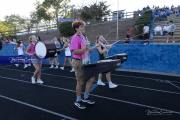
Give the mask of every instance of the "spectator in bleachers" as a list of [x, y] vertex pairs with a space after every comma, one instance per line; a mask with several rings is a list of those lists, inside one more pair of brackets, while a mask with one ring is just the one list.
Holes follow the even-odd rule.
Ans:
[[131, 27], [129, 28], [128, 29], [126, 33], [126, 36], [125, 43], [129, 43], [131, 39], [133, 31], [133, 28]]
[[149, 39], [150, 31], [149, 27], [146, 23], [145, 26], [143, 28], [143, 34], [144, 44], [145, 44], [149, 43]]
[[167, 22], [167, 24], [163, 26], [162, 31], [163, 29], [163, 35], [167, 35], [168, 31], [169, 22], [168, 24]]
[[180, 16], [180, 7], [178, 8], [177, 8], [175, 12], [176, 16]]
[[174, 39], [174, 32], [176, 28], [176, 25], [172, 22], [174, 21], [170, 21], [170, 23], [168, 27], [168, 33], [167, 42], [166, 40], [167, 44], [171, 38], [172, 40], [173, 44], [175, 42]]
[[157, 35], [158, 32], [162, 37], [163, 33], [162, 26], [161, 25], [157, 25], [154, 29], [154, 35]]
[[156, 19], [157, 20], [161, 20], [159, 21], [163, 20], [167, 20], [167, 16], [170, 16], [173, 12], [174, 9], [169, 9], [168, 7], [164, 7], [162, 8], [156, 7], [154, 10], [154, 16]]

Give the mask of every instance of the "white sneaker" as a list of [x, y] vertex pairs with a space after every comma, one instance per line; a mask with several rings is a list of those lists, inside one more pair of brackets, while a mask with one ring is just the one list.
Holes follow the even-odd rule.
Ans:
[[28, 67], [28, 65], [26, 63], [24, 66], [24, 69]]
[[37, 79], [37, 83], [42, 84], [44, 83], [41, 79]]
[[54, 66], [52, 65], [48, 68], [54, 68]]
[[58, 69], [58, 66], [56, 66], [55, 69]]
[[34, 84], [36, 83], [35, 79], [32, 75], [31, 79], [31, 83]]
[[60, 67], [61, 70], [64, 70], [64, 67]]
[[115, 87], [119, 86], [113, 83], [109, 83], [109, 88], [117, 88]]
[[105, 86], [105, 84], [106, 83], [102, 82], [102, 80], [98, 80], [97, 83], [97, 85]]
[[73, 67], [72, 70], [69, 72], [74, 72], [74, 71]]
[[15, 64], [16, 67], [19, 67], [19, 64]]

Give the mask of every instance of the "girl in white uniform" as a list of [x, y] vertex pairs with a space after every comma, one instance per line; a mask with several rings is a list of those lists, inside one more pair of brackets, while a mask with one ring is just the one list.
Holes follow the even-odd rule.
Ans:
[[[24, 59], [24, 46], [22, 40], [20, 40], [19, 42], [18, 40], [15, 50], [17, 50], [18, 55], [19, 57], [23, 57]], [[24, 60], [24, 68], [27, 68], [28, 66], [25, 62]], [[14, 64], [18, 67], [19, 67], [19, 64]]]
[[[68, 61], [71, 65], [72, 67], [71, 58], [71, 52], [69, 46], [70, 44], [68, 39], [64, 37], [62, 38], [64, 43], [63, 49], [65, 50], [65, 55], [63, 67], [60, 67], [63, 71], [65, 66], [66, 66], [66, 62]], [[75, 70], [72, 68], [71, 72], [72, 72]]]

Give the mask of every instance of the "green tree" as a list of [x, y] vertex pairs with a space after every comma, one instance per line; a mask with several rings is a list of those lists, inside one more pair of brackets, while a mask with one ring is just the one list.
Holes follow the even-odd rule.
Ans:
[[74, 33], [74, 31], [72, 27], [72, 22], [62, 22], [64, 23], [60, 23], [59, 26], [59, 30], [61, 35], [65, 37], [69, 37], [73, 35]]
[[[152, 16], [152, 11], [148, 9], [146, 9], [143, 14], [140, 18], [136, 20], [135, 25], [135, 33], [136, 35], [144, 33], [143, 32], [143, 28], [145, 25], [149, 25], [151, 27], [150, 25], [151, 23], [152, 18], [151, 20]], [[140, 35], [139, 38], [141, 37]]]
[[86, 6], [82, 8], [81, 15], [80, 15], [83, 20], [87, 21], [91, 20], [96, 21], [101, 21], [103, 17], [104, 17], [110, 14], [110, 10], [107, 8], [110, 6], [106, 5], [106, 2], [98, 2], [100, 3], [95, 3], [88, 7]]
[[67, 11], [68, 7], [67, 4], [71, 1], [69, 0], [43, 0], [45, 1], [41, 4], [46, 8], [48, 8], [53, 10], [53, 12], [52, 13], [55, 19], [57, 27], [58, 29], [59, 21], [59, 17], [62, 16], [66, 16], [67, 15]]
[[20, 30], [24, 29], [25, 23], [26, 20], [20, 16], [18, 15], [11, 15], [9, 16], [5, 16], [5, 22], [6, 22], [13, 25], [14, 27], [14, 31], [15, 33], [20, 31]]
[[39, 19], [38, 18], [37, 12], [35, 11], [31, 13], [30, 18], [30, 25], [28, 29], [28, 35], [29, 33], [31, 28], [35, 26], [36, 26], [36, 33], [38, 30], [38, 26], [41, 20]]
[[4, 22], [0, 21], [0, 32], [1, 36], [13, 36], [17, 33], [14, 32], [14, 25], [10, 23], [6, 22], [2, 21]]
[[85, 6], [84, 8], [83, 6], [80, 16], [83, 20], [88, 21], [93, 19], [92, 11], [91, 11], [90, 7]]
[[50, 21], [52, 18], [51, 14], [48, 14], [47, 9], [41, 5], [39, 6], [38, 7], [36, 12], [38, 20]]
[[36, 10], [38, 10], [36, 12], [37, 18], [39, 21], [43, 20], [46, 25], [47, 31], [50, 24], [51, 20], [53, 20], [53, 14], [50, 12], [48, 7], [42, 5], [38, 5]]

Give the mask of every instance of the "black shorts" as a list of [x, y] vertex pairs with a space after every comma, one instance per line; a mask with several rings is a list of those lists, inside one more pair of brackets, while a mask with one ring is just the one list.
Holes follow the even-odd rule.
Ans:
[[127, 33], [126, 38], [130, 38], [130, 34], [129, 36]]
[[149, 33], [145, 33], [147, 34], [144, 34], [144, 40], [149, 39]]
[[174, 32], [169, 32], [168, 34], [171, 36], [175, 35], [174, 34]]

